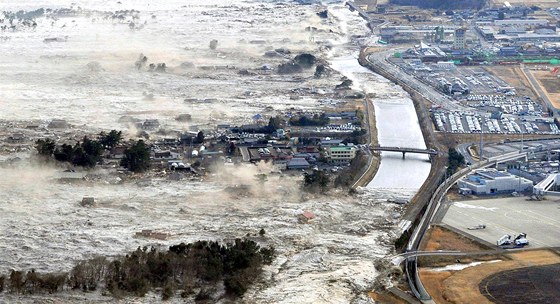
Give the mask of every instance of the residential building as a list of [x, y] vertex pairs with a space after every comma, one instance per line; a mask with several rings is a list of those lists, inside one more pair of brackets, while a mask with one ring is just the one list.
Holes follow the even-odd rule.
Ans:
[[352, 146], [332, 146], [326, 148], [327, 156], [330, 162], [335, 163], [347, 163], [354, 159], [356, 155], [356, 148]]
[[310, 166], [309, 162], [304, 158], [291, 158], [287, 163], [287, 169], [293, 170], [308, 169]]

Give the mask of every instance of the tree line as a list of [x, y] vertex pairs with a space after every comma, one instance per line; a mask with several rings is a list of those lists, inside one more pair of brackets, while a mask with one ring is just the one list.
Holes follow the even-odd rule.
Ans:
[[144, 247], [112, 260], [102, 257], [80, 261], [68, 272], [54, 273], [40, 273], [34, 270], [28, 272], [12, 270], [8, 276], [4, 275], [0, 276], [0, 292], [6, 290], [10, 293], [19, 294], [54, 293], [66, 290], [80, 290], [87, 292], [104, 289], [116, 297], [133, 296], [143, 296], [148, 292], [156, 288], [161, 288], [161, 295], [164, 300], [169, 299], [180, 291], [180, 296], [185, 298], [192, 296], [200, 300], [208, 299], [224, 290], [225, 294], [219, 295], [234, 298], [241, 297], [246, 291], [260, 276], [263, 266], [272, 262], [274, 254], [274, 247], [261, 248], [255, 241], [244, 239], [237, 239], [232, 243], [221, 244], [214, 241], [199, 241], [192, 243], [170, 246], [165, 252], [152, 247]]
[[[59, 146], [53, 139], [40, 139], [35, 142], [35, 147], [39, 155], [47, 159], [53, 159], [60, 162], [65, 162], [77, 166], [88, 168], [92, 168], [102, 161], [103, 151], [110, 150], [117, 146], [122, 140], [122, 131], [111, 130], [109, 133], [102, 132], [94, 139], [84, 136], [81, 142], [79, 141], [72, 145], [65, 143]], [[122, 166], [134, 172], [143, 172], [149, 168], [150, 160], [150, 148], [144, 141], [140, 140], [134, 142], [125, 150], [123, 159], [120, 161]]]

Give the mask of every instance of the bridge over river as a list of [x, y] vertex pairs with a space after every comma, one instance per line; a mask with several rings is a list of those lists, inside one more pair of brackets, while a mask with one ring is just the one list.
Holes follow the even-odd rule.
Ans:
[[404, 147], [390, 147], [374, 146], [370, 146], [370, 150], [375, 151], [382, 152], [380, 151], [395, 152], [401, 152], [403, 156], [403, 160], [405, 158], [405, 154], [408, 153], [423, 154], [434, 155], [438, 155], [439, 153], [438, 151], [431, 149], [408, 148]]

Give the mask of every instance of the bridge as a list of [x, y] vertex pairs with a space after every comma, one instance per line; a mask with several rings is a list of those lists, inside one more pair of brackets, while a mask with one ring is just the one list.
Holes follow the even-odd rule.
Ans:
[[373, 151], [378, 151], [397, 152], [401, 152], [403, 156], [402, 155], [403, 159], [405, 158], [405, 154], [408, 153], [424, 154], [433, 155], [438, 155], [439, 153], [438, 151], [431, 149], [406, 148], [400, 147], [386, 147], [376, 146], [372, 146], [369, 148]]

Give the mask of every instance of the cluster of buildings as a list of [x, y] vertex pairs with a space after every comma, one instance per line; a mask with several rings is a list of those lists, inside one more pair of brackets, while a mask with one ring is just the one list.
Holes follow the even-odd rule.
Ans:
[[[281, 118], [276, 117], [275, 127], [270, 125], [271, 121], [259, 114], [254, 116], [252, 124], [237, 126], [221, 124], [214, 130], [206, 130], [201, 133], [197, 132], [186, 132], [173, 136], [169, 136], [152, 142], [151, 160], [153, 166], [175, 170], [184, 170], [197, 171], [191, 165], [195, 163], [201, 166], [206, 167], [213, 164], [232, 164], [240, 162], [271, 162], [278, 171], [287, 170], [299, 170], [319, 167], [326, 168], [349, 164], [356, 156], [361, 147], [353, 142], [353, 130], [360, 130], [361, 118], [356, 111], [342, 111], [325, 113], [285, 113]], [[290, 126], [290, 118], [295, 117], [300, 118], [308, 114], [307, 122], [319, 116], [328, 118], [329, 124], [322, 126]], [[149, 119], [138, 124], [141, 130], [156, 130], [159, 126], [156, 119]], [[108, 158], [117, 161], [124, 157], [124, 147], [116, 147], [111, 152]]]

